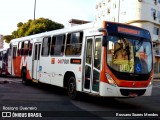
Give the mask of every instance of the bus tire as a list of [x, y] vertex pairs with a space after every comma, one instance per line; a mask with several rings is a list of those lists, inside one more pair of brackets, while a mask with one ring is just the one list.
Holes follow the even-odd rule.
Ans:
[[67, 93], [68, 91], [68, 96], [72, 99], [74, 100], [77, 99], [77, 94], [76, 85], [76, 81], [75, 77], [70, 77], [68, 82]]
[[26, 69], [23, 69], [21, 74], [23, 75], [21, 75], [22, 79], [22, 83], [26, 85], [28, 84], [27, 78], [26, 74], [27, 76]]

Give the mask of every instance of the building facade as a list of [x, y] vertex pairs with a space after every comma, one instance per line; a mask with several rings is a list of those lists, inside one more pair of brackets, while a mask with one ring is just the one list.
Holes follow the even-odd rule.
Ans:
[[104, 20], [116, 22], [124, 23], [140, 27], [144, 28], [150, 31], [153, 43], [154, 54], [155, 58], [154, 69], [155, 73], [155, 77], [160, 77], [160, 0], [96, 0], [95, 11], [95, 19], [96, 21], [100, 20]]
[[4, 48], [3, 47], [3, 43], [4, 45], [3, 41], [2, 37], [3, 39], [3, 35], [0, 35], [0, 49]]

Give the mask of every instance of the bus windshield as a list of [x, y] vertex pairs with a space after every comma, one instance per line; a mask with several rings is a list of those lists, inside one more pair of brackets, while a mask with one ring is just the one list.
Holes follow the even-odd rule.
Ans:
[[116, 71], [121, 72], [139, 74], [148, 74], [150, 71], [151, 73], [152, 65], [152, 50], [151, 43], [148, 41], [144, 39], [141, 39], [141, 40], [124, 37], [112, 36], [108, 36], [107, 56], [107, 63], [110, 68]]

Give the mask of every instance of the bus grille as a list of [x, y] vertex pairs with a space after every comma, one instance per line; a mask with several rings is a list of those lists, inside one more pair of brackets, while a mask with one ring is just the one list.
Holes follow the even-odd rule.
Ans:
[[137, 94], [139, 96], [143, 95], [146, 91], [146, 89], [141, 90], [143, 89], [136, 90], [124, 89], [120, 89], [121, 94], [124, 96], [129, 96], [131, 94]]

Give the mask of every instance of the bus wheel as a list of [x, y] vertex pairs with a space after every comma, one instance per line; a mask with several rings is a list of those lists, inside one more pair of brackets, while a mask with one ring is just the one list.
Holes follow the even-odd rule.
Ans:
[[28, 84], [27, 83], [26, 70], [27, 69], [23, 69], [22, 72], [22, 76], [21, 74], [22, 80], [23, 85], [24, 84]]
[[72, 99], [76, 99], [77, 97], [76, 85], [76, 81], [74, 77], [70, 77], [68, 83], [68, 96]]

